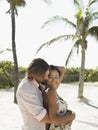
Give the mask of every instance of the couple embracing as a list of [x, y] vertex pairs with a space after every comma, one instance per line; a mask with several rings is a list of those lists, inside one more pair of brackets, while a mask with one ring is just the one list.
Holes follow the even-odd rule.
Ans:
[[65, 68], [59, 66], [59, 67], [52, 65], [48, 65], [48, 64], [45, 60], [40, 58], [36, 58], [30, 63], [27, 69], [25, 78], [21, 81], [18, 87], [16, 95], [17, 97], [18, 105], [20, 109], [21, 115], [22, 113], [23, 123], [22, 130], [71, 130], [71, 125], [73, 121], [75, 118], [75, 114], [73, 111], [69, 110], [68, 109], [66, 101], [63, 100], [57, 93], [57, 89], [63, 78], [65, 72]]

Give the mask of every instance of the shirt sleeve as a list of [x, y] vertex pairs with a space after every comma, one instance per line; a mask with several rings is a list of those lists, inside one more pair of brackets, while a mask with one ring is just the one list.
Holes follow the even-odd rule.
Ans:
[[29, 89], [30, 88], [33, 86], [26, 87], [28, 86], [25, 87], [25, 86], [22, 88], [21, 89], [18, 96], [19, 96], [19, 101], [20, 99], [23, 106], [26, 110], [27, 111], [35, 118], [40, 121], [43, 119], [47, 112], [45, 108], [43, 107], [43, 103], [42, 96], [39, 94], [42, 94], [37, 92], [40, 90], [36, 90], [39, 88], [35, 88]]

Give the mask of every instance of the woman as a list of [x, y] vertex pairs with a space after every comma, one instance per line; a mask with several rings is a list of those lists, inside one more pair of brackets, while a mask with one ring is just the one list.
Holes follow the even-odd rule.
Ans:
[[[49, 78], [47, 82], [47, 89], [45, 91], [44, 96], [43, 100], [44, 98], [44, 105], [46, 108], [49, 114], [50, 119], [54, 122], [57, 122], [49, 125], [51, 126], [47, 125], [47, 128], [45, 129], [50, 130], [71, 130], [71, 124], [73, 120], [69, 122], [68, 121], [68, 125], [65, 125], [63, 122], [63, 118], [60, 117], [63, 117], [65, 115], [67, 116], [68, 114], [72, 114], [72, 111], [68, 110], [67, 109], [67, 104], [57, 93], [57, 89], [62, 80], [64, 75], [65, 69], [64, 67], [59, 67], [59, 68], [55, 66], [51, 65], [50, 68]], [[62, 119], [57, 119], [60, 118]], [[59, 118], [56, 118], [57, 117]]]

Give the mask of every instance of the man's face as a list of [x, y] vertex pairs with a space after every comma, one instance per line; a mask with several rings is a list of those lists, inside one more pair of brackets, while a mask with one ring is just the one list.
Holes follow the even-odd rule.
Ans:
[[49, 70], [47, 70], [44, 75], [43, 77], [42, 75], [42, 82], [44, 83], [48, 80], [49, 76]]
[[41, 83], [45, 84], [48, 79], [49, 74], [49, 70], [48, 70], [42, 75], [34, 75], [33, 73], [32, 77], [39, 83]]
[[43, 75], [35, 76], [36, 77], [33, 76], [35, 80], [39, 83], [41, 83], [45, 84], [49, 77], [49, 70], [47, 70]]

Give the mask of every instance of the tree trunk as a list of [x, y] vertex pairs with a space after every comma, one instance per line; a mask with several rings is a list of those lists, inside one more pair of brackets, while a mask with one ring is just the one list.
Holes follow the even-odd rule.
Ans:
[[82, 98], [83, 96], [84, 82], [84, 78], [85, 64], [85, 48], [86, 47], [82, 46], [81, 55], [81, 65], [80, 72], [79, 83], [78, 94], [78, 98]]
[[17, 89], [19, 81], [19, 77], [18, 66], [17, 57], [16, 50], [15, 37], [15, 15], [13, 5], [11, 7], [11, 13], [12, 27], [12, 50], [13, 54], [14, 66], [14, 103], [17, 103], [16, 94]]

